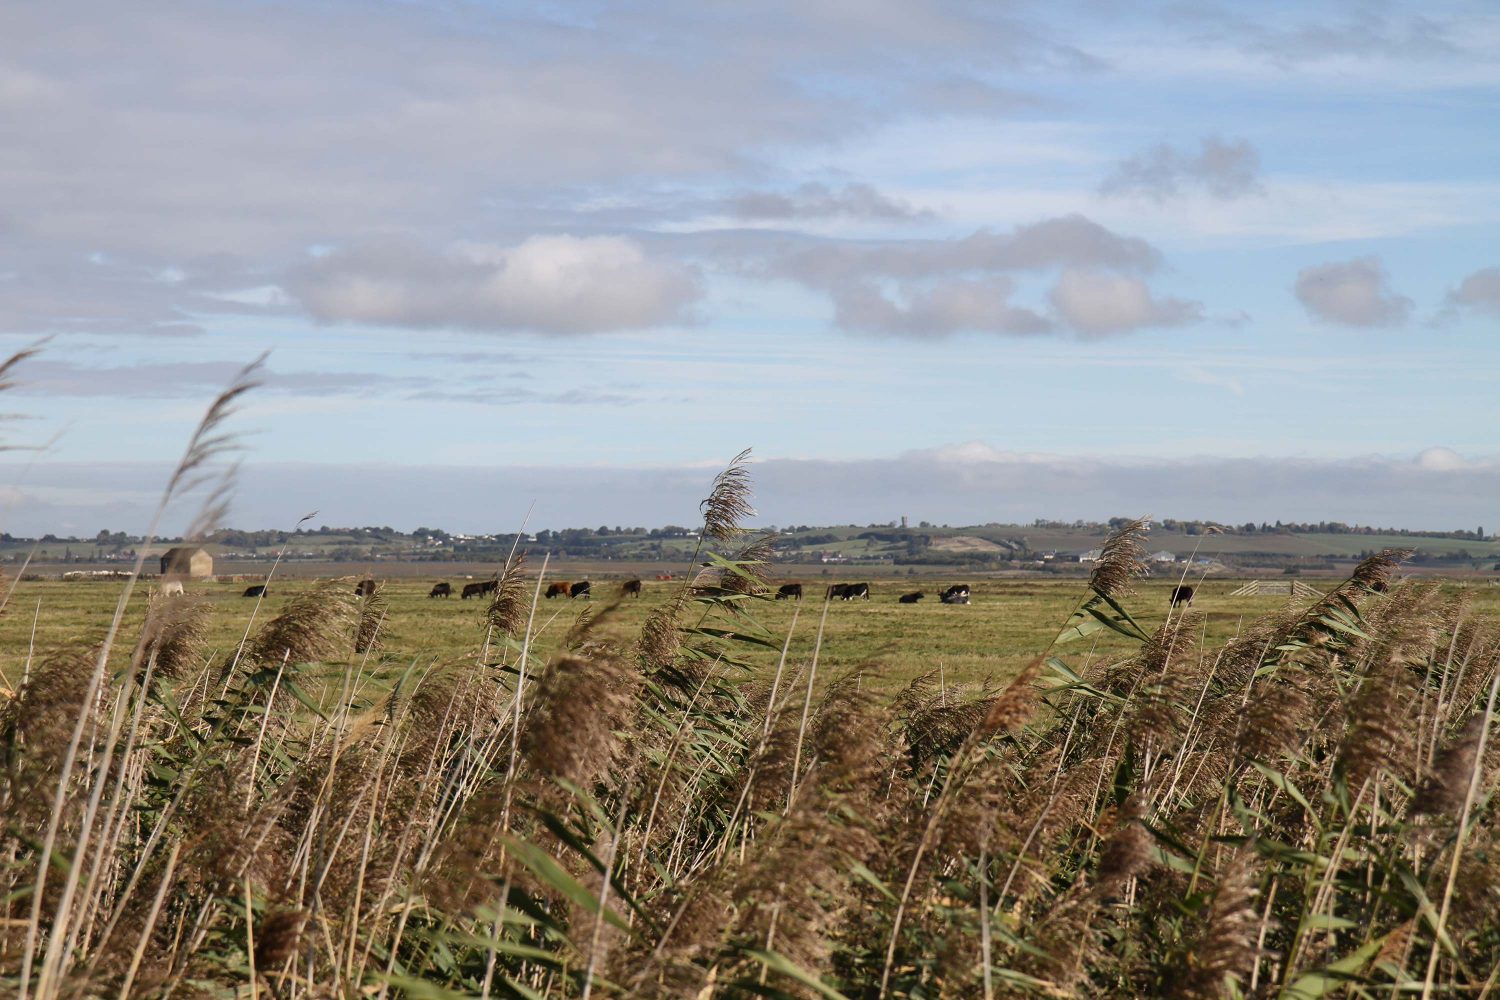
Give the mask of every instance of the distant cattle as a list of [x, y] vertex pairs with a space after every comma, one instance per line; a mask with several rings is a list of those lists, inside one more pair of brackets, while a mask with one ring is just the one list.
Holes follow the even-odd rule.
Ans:
[[840, 598], [847, 601], [858, 599], [870, 600], [870, 585], [866, 582], [839, 585], [843, 588]]
[[968, 604], [971, 592], [970, 586], [966, 584], [958, 584], [948, 588], [940, 594], [940, 601], [945, 604]]
[[254, 585], [245, 589], [242, 596], [246, 598], [257, 597], [261, 597], [267, 595], [269, 591], [267, 585]]
[[439, 582], [432, 587], [429, 593], [429, 598], [435, 598], [440, 597], [447, 598], [452, 596], [452, 586], [447, 582]]
[[801, 583], [788, 583], [780, 586], [775, 596], [776, 600], [790, 599], [800, 601], [803, 596], [803, 587]]
[[898, 598], [898, 602], [904, 604], [914, 604], [922, 600], [926, 595], [922, 592], [914, 592], [902, 595]]
[[847, 589], [850, 585], [841, 583], [830, 585], [827, 590], [826, 596], [827, 600], [844, 599]]
[[164, 597], [171, 596], [180, 596], [184, 594], [184, 589], [181, 581], [173, 580], [162, 582], [159, 588], [159, 594]]
[[374, 595], [376, 588], [376, 582], [372, 579], [365, 579], [358, 582], [354, 591], [356, 597], [366, 597]]
[[666, 573], [662, 574], [656, 574], [655, 579], [659, 581], [670, 581], [674, 579], [674, 574], [670, 573]]
[[637, 598], [641, 596], [643, 585], [641, 579], [633, 579], [623, 583], [621, 589], [622, 596], [631, 596]]
[[1181, 604], [1185, 604], [1191, 606], [1195, 591], [1193, 586], [1176, 586], [1172, 591], [1170, 597], [1170, 603], [1172, 607], [1176, 607]]
[[462, 600], [472, 597], [481, 597], [487, 594], [494, 593], [498, 588], [498, 581], [490, 580], [464, 584], [460, 595]]
[[570, 595], [570, 584], [567, 582], [555, 582], [549, 585], [545, 593], [545, 597], [549, 599], [561, 596], [566, 597]]
[[572, 583], [568, 593], [571, 598], [580, 598], [578, 597], [590, 598], [590, 592], [591, 586], [589, 581], [580, 581], [582, 582]]

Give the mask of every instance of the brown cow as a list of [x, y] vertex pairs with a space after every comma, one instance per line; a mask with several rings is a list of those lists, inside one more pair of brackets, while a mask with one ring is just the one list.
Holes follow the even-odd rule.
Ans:
[[560, 596], [565, 597], [569, 596], [571, 585], [567, 582], [554, 582], [548, 586], [544, 596], [549, 599]]
[[638, 599], [641, 595], [643, 587], [641, 579], [633, 579], [623, 583], [621, 590], [622, 596], [631, 596]]

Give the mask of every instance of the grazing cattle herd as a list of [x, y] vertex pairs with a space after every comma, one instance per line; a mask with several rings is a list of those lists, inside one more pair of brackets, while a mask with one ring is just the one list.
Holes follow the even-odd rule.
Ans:
[[[871, 600], [871, 585], [867, 582], [831, 584], [826, 591], [826, 600]], [[549, 584], [545, 590], [545, 597], [591, 598], [591, 583], [585, 580], [576, 582], [558, 581]], [[938, 593], [939, 601], [945, 605], [970, 605], [972, 590], [970, 584], [954, 584]], [[462, 599], [495, 594], [499, 587], [498, 578], [464, 583], [460, 595]], [[1195, 595], [1194, 586], [1177, 585], [1169, 592], [1170, 607], [1191, 606]], [[802, 600], [805, 586], [801, 581], [780, 584], [774, 594], [775, 600]], [[620, 597], [641, 598], [644, 588], [643, 580], [634, 578], [620, 583]], [[158, 587], [158, 595], [165, 597], [182, 595], [184, 591], [182, 581], [165, 579]], [[358, 581], [354, 589], [355, 596], [368, 597], [376, 594], [377, 584], [374, 579], [366, 578]], [[429, 589], [428, 598], [449, 597], [455, 592], [451, 583], [439, 580]], [[917, 604], [928, 596], [923, 590], [900, 594], [895, 600], [901, 604]], [[247, 598], [269, 596], [268, 585], [258, 584], [245, 588], [242, 596]], [[672, 579], [671, 574], [660, 574], [656, 580]]]

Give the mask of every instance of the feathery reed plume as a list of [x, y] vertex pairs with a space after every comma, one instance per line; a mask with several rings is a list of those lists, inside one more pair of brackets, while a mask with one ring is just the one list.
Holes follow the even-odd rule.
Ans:
[[1114, 818], [1113, 827], [1100, 850], [1094, 892], [1103, 899], [1114, 895], [1132, 879], [1149, 867], [1153, 860], [1151, 839], [1144, 825], [1144, 805], [1141, 794], [1137, 793], [1129, 796]]
[[358, 655], [376, 652], [389, 640], [388, 627], [388, 600], [383, 587], [378, 585], [373, 590], [366, 592], [358, 601], [357, 621], [354, 631], [354, 652]]
[[300, 950], [303, 931], [309, 916], [308, 910], [275, 910], [263, 916], [254, 936], [255, 944], [254, 950], [255, 968], [263, 975], [277, 971]]
[[733, 554], [725, 557], [735, 566], [721, 570], [718, 585], [719, 589], [731, 593], [749, 595], [757, 595], [766, 592], [769, 586], [762, 574], [764, 567], [772, 560], [775, 542], [779, 536], [774, 533], [767, 533], [757, 538]]
[[1255, 903], [1259, 878], [1253, 848], [1247, 844], [1235, 853], [1219, 876], [1215, 889], [1193, 946], [1186, 958], [1184, 975], [1174, 995], [1190, 1000], [1213, 1000], [1228, 995], [1226, 980], [1231, 977], [1243, 982], [1256, 955], [1258, 916]]
[[189, 668], [199, 665], [205, 649], [212, 604], [205, 599], [182, 595], [162, 598], [158, 595], [154, 597], [148, 609], [132, 662], [140, 669], [150, 658], [155, 657], [154, 673], [159, 677], [176, 677], [186, 673]]
[[675, 665], [682, 646], [682, 639], [679, 627], [680, 617], [689, 600], [685, 594], [680, 594], [655, 608], [649, 613], [640, 630], [637, 646], [639, 657], [646, 668], [654, 672], [671, 670]]
[[1040, 673], [1046, 658], [1040, 656], [1033, 659], [1000, 693], [990, 706], [982, 723], [982, 732], [986, 735], [1011, 731], [1021, 726], [1028, 720], [1035, 709], [1037, 700], [1034, 684]]
[[13, 388], [16, 383], [13, 377], [13, 371], [18, 365], [40, 353], [42, 349], [52, 338], [48, 336], [38, 340], [32, 344], [16, 352], [0, 362], [0, 392]]
[[1396, 549], [1392, 548], [1383, 550], [1363, 560], [1356, 568], [1350, 579], [1351, 583], [1371, 591], [1382, 592], [1387, 590], [1397, 568], [1414, 553], [1413, 549]]
[[1478, 760], [1478, 751], [1485, 722], [1483, 712], [1471, 717], [1452, 744], [1438, 756], [1429, 775], [1418, 789], [1412, 802], [1411, 811], [1416, 814], [1454, 816], [1461, 810], [1468, 792]]
[[1105, 543], [1090, 575], [1089, 586], [1095, 592], [1112, 600], [1128, 595], [1132, 580], [1146, 575], [1147, 569], [1144, 559], [1146, 553], [1144, 541], [1150, 527], [1150, 517], [1142, 517], [1127, 522], [1110, 535]]
[[348, 578], [326, 582], [296, 595], [281, 613], [264, 625], [248, 645], [248, 656], [262, 664], [275, 664], [285, 659], [293, 663], [335, 658], [347, 648], [345, 644], [357, 620]]
[[894, 697], [893, 703], [902, 721], [905, 739], [912, 766], [917, 769], [938, 757], [950, 755], [983, 724], [996, 698], [992, 688], [975, 689], [972, 685], [947, 684], [940, 687], [937, 681], [939, 672], [934, 670], [915, 678]]
[[486, 612], [486, 624], [498, 633], [511, 638], [517, 637], [525, 627], [531, 602], [523, 574], [523, 569], [526, 559], [524, 551], [518, 551], [508, 562], [497, 582], [497, 588]]
[[634, 707], [639, 675], [626, 664], [611, 657], [589, 660], [567, 655], [552, 663], [537, 680], [536, 702], [527, 720], [521, 743], [529, 764], [541, 773], [587, 787], [600, 775], [608, 771], [618, 749], [617, 731], [625, 729]]
[[736, 456], [725, 470], [715, 477], [709, 496], [699, 505], [704, 519], [704, 534], [721, 543], [732, 542], [742, 531], [741, 522], [756, 513], [750, 503], [751, 482], [746, 464], [751, 450], [747, 448]]
[[228, 387], [212, 403], [196, 430], [182, 459], [174, 471], [165, 492], [168, 497], [190, 490], [203, 483], [209, 478], [203, 468], [237, 446], [236, 437], [221, 430], [224, 423], [236, 412], [239, 399], [260, 385], [260, 374], [268, 354], [263, 353], [239, 371]]

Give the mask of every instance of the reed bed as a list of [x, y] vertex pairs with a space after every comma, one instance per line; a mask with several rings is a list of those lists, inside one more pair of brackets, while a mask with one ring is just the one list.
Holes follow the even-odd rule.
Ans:
[[[1495, 996], [1500, 973], [1500, 830], [1495, 821], [1500, 628], [1436, 586], [1399, 580], [1400, 552], [1381, 553], [1317, 603], [1284, 608], [1210, 647], [1192, 610], [1148, 623], [1128, 611], [1146, 523], [1125, 526], [1054, 640], [1020, 675], [964, 686], [923, 677], [895, 698], [871, 695], [858, 670], [830, 679], [755, 622], [766, 550], [739, 528], [750, 512], [748, 469], [737, 459], [706, 500], [701, 570], [626, 643], [601, 639], [596, 608], [573, 625], [565, 651], [542, 663], [530, 649], [539, 584], [507, 564], [470, 660], [411, 663], [392, 689], [368, 695], [359, 667], [394, 623], [379, 593], [357, 601], [346, 582], [311, 591], [216, 655], [203, 645], [205, 607], [177, 597], [155, 601], [138, 638], [38, 652], [17, 692], [0, 702], [0, 992], [23, 1000], [86, 997], [1043, 997]], [[1072, 653], [1103, 632], [1129, 637], [1133, 653], [1102, 660]], [[346, 660], [330, 710], [305, 693], [336, 655]], [[775, 672], [746, 668], [747, 652], [769, 653]], [[826, 606], [790, 627], [815, 631]]]

